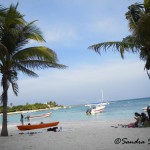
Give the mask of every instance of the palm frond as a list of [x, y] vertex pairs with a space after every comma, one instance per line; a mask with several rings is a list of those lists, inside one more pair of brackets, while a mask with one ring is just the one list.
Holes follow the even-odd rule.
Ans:
[[[6, 16], [6, 10], [7, 10], [7, 8], [5, 8], [4, 7], [0, 5], [0, 18], [2, 17], [5, 17]], [[0, 19], [1, 20], [1, 19]]]
[[48, 65], [48, 67], [62, 69], [66, 69], [68, 66], [61, 64], [60, 64], [53, 62], [49, 62]]
[[3, 34], [1, 40], [1, 41], [5, 46], [6, 44], [7, 49], [9, 50], [10, 54], [14, 51], [16, 45], [16, 41], [18, 38], [19, 31], [15, 28], [10, 28], [4, 27], [3, 32], [2, 30]]
[[[14, 31], [15, 31], [17, 36], [16, 35], [16, 39], [14, 36], [15, 42], [15, 48], [14, 48], [16, 52], [20, 50], [22, 50], [22, 49], [30, 40], [34, 40], [39, 42], [43, 42], [45, 41], [42, 35], [42, 33], [39, 28], [38, 28], [34, 25], [34, 21], [35, 23], [36, 21], [36, 20], [29, 23], [19, 27], [20, 28], [15, 28]], [[15, 35], [13, 34], [12, 34], [13, 36]]]
[[13, 60], [17, 61], [18, 59], [18, 61], [27, 60], [39, 60], [48, 61], [55, 62], [57, 61], [57, 57], [56, 53], [52, 50], [48, 48], [43, 46], [38, 46], [40, 47], [32, 47], [24, 49], [18, 52], [13, 56]]
[[43, 37], [42, 33], [39, 28], [35, 25], [33, 24], [38, 20], [35, 20], [29, 23], [25, 26], [24, 27], [23, 29], [24, 35], [27, 39], [30, 39], [41, 42], [45, 41]]
[[134, 30], [134, 35], [136, 35], [136, 36], [143, 46], [144, 45], [147, 44], [145, 45], [150, 45], [150, 13], [148, 13], [146, 14], [139, 20], [138, 25], [136, 28], [135, 32]]
[[56, 68], [65, 69], [67, 66], [60, 64], [52, 62], [39, 60], [22, 60], [24, 61], [20, 61], [19, 63], [26, 68], [35, 69], [43, 69], [53, 67], [51, 68]]
[[18, 89], [17, 79], [18, 81], [17, 72], [15, 71], [11, 71], [11, 75], [10, 73], [9, 79], [8, 79], [12, 86], [13, 91], [16, 96], [18, 95], [19, 87]]
[[128, 11], [125, 15], [127, 20], [129, 21], [129, 28], [131, 32], [135, 30], [136, 27], [139, 20], [143, 14], [143, 7], [144, 9], [143, 4], [136, 3], [128, 7], [129, 10]]
[[4, 62], [6, 57], [8, 57], [8, 51], [7, 47], [4, 47], [6, 46], [1, 43], [0, 44], [0, 60], [3, 64]]
[[31, 77], [38, 77], [38, 75], [34, 72], [26, 68], [20, 64], [18, 63], [13, 63], [12, 66], [13, 69], [16, 70], [23, 72], [22, 73], [27, 75]]
[[12, 86], [13, 91], [16, 96], [18, 96], [19, 88], [17, 83], [15, 82], [10, 81], [10, 82]]
[[122, 58], [124, 58], [124, 52], [126, 51], [130, 51], [130, 50], [134, 52], [135, 45], [134, 43], [126, 42], [121, 41], [123, 42], [117, 41], [119, 42], [105, 42], [96, 44], [89, 47], [89, 49], [91, 49], [100, 54], [102, 53], [100, 52], [102, 48], [104, 51], [105, 51], [110, 48], [112, 49], [110, 50], [114, 50], [120, 52]]
[[148, 57], [146, 61], [145, 68], [148, 70], [150, 70], [150, 57]]
[[24, 15], [22, 15], [18, 10], [17, 12], [18, 3], [15, 5], [11, 4], [9, 8], [7, 10], [7, 16], [5, 18], [5, 24], [8, 26], [12, 25], [10, 26], [14, 25], [19, 24], [17, 25], [21, 24], [25, 24], [25, 20], [23, 19]]
[[150, 13], [150, 0], [144, 0], [144, 5], [145, 11], [146, 13]]

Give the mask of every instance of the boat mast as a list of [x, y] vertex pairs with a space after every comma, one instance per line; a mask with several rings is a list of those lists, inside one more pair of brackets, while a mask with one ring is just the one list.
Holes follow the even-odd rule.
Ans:
[[103, 103], [103, 90], [101, 89], [102, 96], [101, 100]]

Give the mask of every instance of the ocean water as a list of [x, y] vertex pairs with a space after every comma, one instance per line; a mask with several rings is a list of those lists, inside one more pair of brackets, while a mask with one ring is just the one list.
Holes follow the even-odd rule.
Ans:
[[[78, 121], [85, 121], [83, 120], [90, 121], [105, 121], [119, 119], [123, 119], [123, 120], [127, 119], [131, 119], [134, 117], [134, 113], [136, 112], [140, 113], [143, 112], [142, 108], [146, 107], [149, 103], [150, 105], [150, 98], [139, 98], [141, 99], [123, 100], [117, 101], [113, 101], [109, 102], [110, 104], [106, 106], [105, 110], [101, 113], [100, 113], [93, 115], [87, 115], [86, 113], [87, 107], [83, 105], [78, 106], [74, 106], [70, 108], [64, 109], [65, 108], [54, 110], [47, 110], [29, 113], [28, 114], [31, 115], [39, 115], [44, 114], [49, 112], [53, 112], [51, 116], [46, 118], [35, 119], [28, 121], [26, 119], [24, 123], [26, 124], [30, 122], [31, 124], [34, 123], [46, 122], [57, 121], [63, 122]], [[20, 114], [10, 114], [12, 115], [8, 115], [8, 126], [14, 126], [20, 124]], [[0, 116], [0, 125], [2, 122], [2, 116]], [[26, 114], [25, 112], [24, 116], [27, 116], [27, 112]]]

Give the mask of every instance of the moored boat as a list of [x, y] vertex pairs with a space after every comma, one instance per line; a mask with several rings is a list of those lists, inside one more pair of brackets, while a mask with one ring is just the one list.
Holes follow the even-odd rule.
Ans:
[[37, 129], [51, 127], [56, 126], [60, 123], [58, 122], [52, 122], [48, 123], [44, 123], [36, 124], [31, 125], [33, 124], [25, 125], [20, 125], [16, 127], [20, 130], [30, 130]]
[[[104, 111], [104, 110], [106, 106], [106, 105], [110, 104], [107, 102], [100, 102], [98, 103], [94, 103], [85, 105], [85, 106], [89, 106], [91, 108], [87, 109], [86, 114], [94, 114], [99, 113], [103, 111]], [[101, 101], [103, 101], [103, 90], [102, 92], [102, 96]], [[92, 106], [93, 106], [93, 107], [92, 108]]]
[[91, 110], [91, 114], [94, 114], [99, 113], [103, 111], [104, 111], [105, 107], [105, 106], [100, 105], [96, 105], [96, 107]]
[[48, 113], [36, 116], [28, 116], [24, 119], [29, 119], [27, 120], [32, 119], [36, 119], [48, 117], [53, 113], [50, 112]]
[[96, 114], [101, 112], [104, 111], [105, 108], [106, 107], [100, 104], [98, 104], [96, 105], [92, 108], [87, 109], [86, 113], [89, 114]]
[[150, 109], [150, 104], [146, 107], [142, 108], [143, 111], [147, 112], [147, 109]]
[[145, 107], [143, 108], [141, 109], [146, 112], [147, 111], [147, 107]]

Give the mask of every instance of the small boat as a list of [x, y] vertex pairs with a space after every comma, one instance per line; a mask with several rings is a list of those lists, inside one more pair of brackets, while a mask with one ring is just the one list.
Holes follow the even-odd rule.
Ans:
[[109, 102], [104, 102], [103, 94], [103, 90], [101, 90], [102, 96], [100, 104], [103, 106], [105, 106], [109, 104]]
[[[94, 114], [102, 112], [105, 108], [107, 104], [108, 105], [110, 103], [107, 102], [101, 102], [97, 103], [94, 103], [85, 105], [85, 106], [89, 106], [91, 108], [87, 109], [86, 114]], [[101, 100], [103, 101], [103, 90], [102, 92], [102, 96]], [[92, 106], [93, 106], [93, 107], [92, 108]]]
[[106, 102], [102, 102], [101, 105], [104, 106], [108, 105], [110, 103]]
[[147, 112], [147, 108], [150, 108], [150, 104], [146, 107], [142, 108], [143, 111]]
[[28, 116], [24, 119], [29, 119], [27, 120], [32, 119], [36, 119], [48, 117], [53, 113], [50, 112], [48, 113], [36, 116]]
[[90, 107], [92, 105], [90, 104], [86, 104], [84, 105]]
[[102, 104], [100, 105], [105, 106], [109, 104], [109, 102], [105, 102], [103, 96], [103, 90], [101, 90], [102, 96], [100, 102], [96, 103], [87, 104], [84, 105], [90, 107], [92, 105], [90, 104], [94, 105], [93, 104], [95, 105], [98, 104]]
[[141, 109], [146, 112], [147, 111], [147, 107], [145, 107], [143, 108]]
[[87, 109], [86, 113], [89, 114], [94, 114], [102, 112], [105, 108], [106, 107], [100, 104], [95, 105], [94, 107]]
[[56, 126], [60, 123], [58, 122], [42, 123], [43, 122], [41, 122], [40, 124], [36, 124], [30, 125], [32, 124], [24, 125], [20, 125], [16, 127], [20, 130], [30, 130], [37, 129], [51, 127]]

